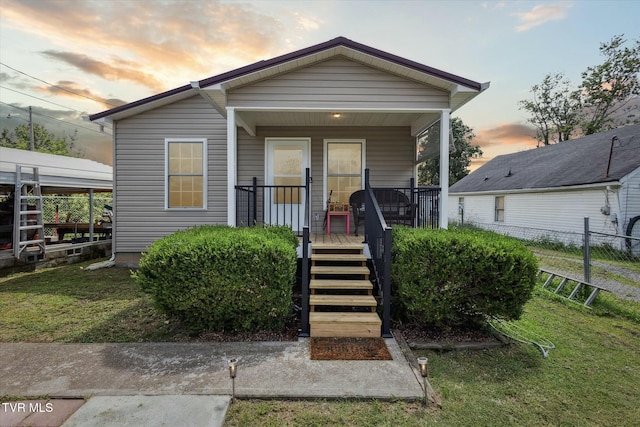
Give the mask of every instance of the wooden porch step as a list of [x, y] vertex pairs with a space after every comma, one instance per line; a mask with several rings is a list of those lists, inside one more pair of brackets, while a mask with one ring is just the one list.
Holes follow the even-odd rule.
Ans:
[[310, 281], [310, 288], [312, 291], [317, 290], [364, 290], [371, 292], [373, 288], [372, 283], [368, 280], [352, 280], [322, 279], [314, 279]]
[[312, 279], [314, 279], [316, 274], [329, 275], [365, 275], [366, 279], [370, 273], [368, 267], [364, 266], [312, 266], [311, 271]]
[[311, 247], [312, 251], [312, 254], [328, 253], [339, 254], [337, 253], [346, 254], [362, 254], [364, 250], [363, 244], [334, 244], [316, 243], [312, 243]]
[[313, 337], [380, 337], [381, 329], [381, 321], [376, 313], [336, 312], [312, 312], [310, 315], [310, 335]]
[[377, 302], [372, 295], [310, 295], [310, 306], [338, 306], [345, 307], [349, 306], [366, 307], [377, 307]]
[[311, 261], [321, 261], [344, 262], [354, 262], [366, 262], [366, 255], [359, 253], [358, 254], [352, 253], [342, 253], [338, 254], [332, 253], [315, 253], [311, 255]]

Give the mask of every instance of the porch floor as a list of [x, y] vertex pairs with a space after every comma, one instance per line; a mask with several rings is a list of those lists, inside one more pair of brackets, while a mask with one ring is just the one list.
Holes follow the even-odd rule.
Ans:
[[336, 233], [328, 234], [320, 232], [315, 232], [310, 234], [311, 243], [332, 244], [338, 245], [353, 244], [361, 244], [364, 239], [363, 235], [356, 236], [352, 234], [348, 235], [344, 233]]
[[[309, 247], [309, 254], [314, 243], [316, 244], [333, 245], [339, 246], [340, 245], [363, 245], [364, 235], [355, 236], [342, 233], [333, 233], [329, 235], [321, 232], [312, 232], [310, 236], [311, 243]], [[297, 254], [298, 258], [302, 258], [302, 237], [299, 237], [300, 244], [297, 249]], [[369, 260], [371, 257], [368, 246], [364, 244], [363, 250], [365, 255]]]

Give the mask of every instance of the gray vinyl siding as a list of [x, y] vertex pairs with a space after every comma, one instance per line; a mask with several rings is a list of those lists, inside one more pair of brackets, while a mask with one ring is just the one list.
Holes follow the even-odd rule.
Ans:
[[337, 57], [320, 63], [266, 80], [229, 91], [227, 105], [233, 107], [331, 108], [359, 108], [368, 109], [379, 108], [400, 109], [449, 108], [449, 93], [417, 82], [378, 70], [343, 57]]
[[[370, 170], [370, 178], [373, 186], [390, 187], [408, 187], [413, 176], [415, 165], [415, 138], [411, 136], [409, 127], [258, 127], [256, 137], [252, 137], [243, 131], [238, 131], [238, 185], [250, 185], [253, 177], [257, 177], [258, 184], [264, 184], [265, 164], [265, 138], [272, 137], [306, 137], [311, 138], [312, 207], [312, 231], [321, 231], [324, 213], [323, 174], [324, 139], [364, 139], [366, 143], [366, 165]], [[344, 220], [338, 219], [331, 229], [336, 232], [344, 232]], [[318, 213], [321, 220], [317, 223], [313, 220], [313, 213]]]
[[[115, 140], [114, 179], [116, 219], [115, 228], [115, 253], [139, 253], [156, 240], [175, 231], [201, 224], [227, 223], [227, 205], [226, 120], [200, 96], [194, 97], [117, 122], [117, 136]], [[207, 185], [207, 210], [185, 211], [165, 209], [165, 138], [190, 138], [207, 138], [208, 168]]]

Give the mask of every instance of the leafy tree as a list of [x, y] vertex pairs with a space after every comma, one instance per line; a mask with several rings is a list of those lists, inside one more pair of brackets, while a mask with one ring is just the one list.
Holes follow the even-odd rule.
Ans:
[[[472, 144], [472, 140], [475, 136], [472, 128], [464, 124], [460, 118], [453, 118], [451, 121], [451, 132], [454, 148], [450, 150], [449, 167], [449, 185], [453, 184], [469, 174], [470, 159], [482, 156], [482, 151], [478, 145]], [[420, 164], [418, 171], [418, 180], [421, 185], [438, 185], [440, 181], [439, 178], [440, 158], [437, 156]], [[429, 141], [439, 141], [439, 126], [433, 126], [421, 140], [423, 150]]]
[[610, 42], [600, 44], [600, 52], [606, 58], [602, 64], [588, 68], [582, 74], [582, 82], [577, 88], [573, 88], [572, 83], [561, 73], [547, 74], [541, 83], [532, 86], [533, 99], [520, 101], [520, 108], [530, 113], [529, 121], [537, 128], [537, 139], [545, 145], [570, 139], [579, 134], [588, 135], [639, 121], [632, 112], [639, 107], [632, 102], [640, 93], [640, 40], [635, 40], [633, 47], [624, 47], [626, 41], [621, 34], [612, 38]]
[[[33, 125], [35, 151], [46, 153], [70, 156], [74, 155], [75, 136], [64, 136], [61, 138], [57, 137], [43, 126], [35, 123]], [[30, 132], [28, 124], [20, 124], [11, 132], [5, 127], [0, 135], [0, 146], [26, 150], [30, 150]]]
[[545, 145], [570, 139], [578, 127], [580, 120], [581, 102], [579, 90], [571, 89], [571, 82], [561, 73], [547, 74], [541, 83], [532, 86], [533, 99], [520, 101], [520, 109], [528, 111], [531, 115], [528, 120], [537, 129], [537, 140]]
[[606, 58], [602, 64], [593, 67], [589, 67], [582, 74], [582, 83], [580, 87], [584, 93], [585, 120], [582, 126], [584, 134], [589, 135], [637, 121], [631, 110], [636, 109], [638, 105], [632, 106], [628, 105], [632, 99], [640, 94], [640, 40], [635, 40], [635, 45], [629, 48], [623, 46], [626, 41], [622, 35], [617, 35], [608, 43], [601, 43], [600, 48], [601, 54]]

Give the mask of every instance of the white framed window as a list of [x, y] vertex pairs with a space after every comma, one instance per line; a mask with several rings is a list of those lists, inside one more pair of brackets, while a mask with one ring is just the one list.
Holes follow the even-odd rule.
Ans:
[[207, 138], [165, 138], [165, 209], [189, 209], [202, 210], [207, 208], [206, 192], [207, 186]]
[[365, 139], [349, 140], [328, 139], [324, 141], [324, 185], [324, 201], [326, 201], [330, 193], [332, 194], [332, 202], [339, 202], [348, 203], [350, 195], [354, 192], [364, 188], [364, 171], [366, 167], [366, 143]]
[[505, 203], [504, 196], [496, 196], [495, 199], [495, 216], [494, 218], [495, 222], [504, 222], [505, 207]]

